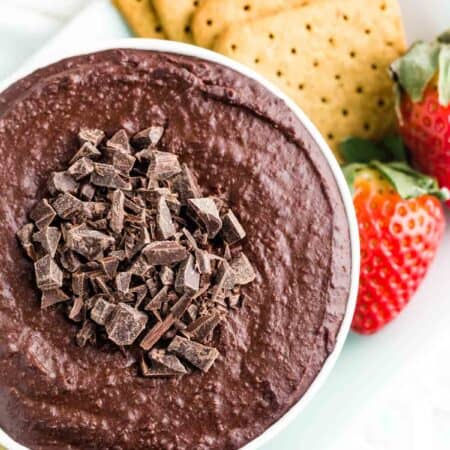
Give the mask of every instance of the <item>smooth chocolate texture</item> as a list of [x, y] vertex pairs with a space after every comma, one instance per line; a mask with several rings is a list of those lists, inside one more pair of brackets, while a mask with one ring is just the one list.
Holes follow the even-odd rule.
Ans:
[[[134, 50], [114, 50], [65, 60], [41, 70], [14, 84], [0, 95], [0, 178], [4, 181], [1, 213], [4, 220], [0, 235], [3, 261], [0, 280], [0, 426], [15, 439], [33, 449], [54, 448], [191, 449], [237, 449], [257, 436], [278, 419], [305, 393], [334, 347], [345, 311], [349, 289], [351, 268], [349, 230], [341, 197], [330, 169], [315, 141], [286, 105], [259, 84], [227, 68], [193, 58]], [[109, 137], [123, 127], [132, 135], [154, 123], [167, 125], [161, 147], [176, 153], [197, 177], [204, 195], [223, 195], [248, 234], [242, 249], [254, 266], [257, 280], [243, 290], [249, 298], [241, 309], [230, 315], [227, 326], [217, 325], [212, 339], [221, 356], [207, 373], [197, 371], [181, 378], [146, 379], [137, 376], [137, 370], [121, 352], [100, 351], [93, 345], [78, 346], [73, 342], [79, 327], [51, 308], [41, 312], [32, 266], [14, 236], [37, 200], [46, 196], [46, 183], [51, 171], [63, 170], [78, 149], [77, 132], [83, 126], [105, 130]], [[91, 339], [92, 322], [87, 320], [79, 337], [80, 344]], [[181, 181], [179, 187], [188, 198], [192, 187]], [[117, 184], [121, 176], [114, 173], [113, 181]]]

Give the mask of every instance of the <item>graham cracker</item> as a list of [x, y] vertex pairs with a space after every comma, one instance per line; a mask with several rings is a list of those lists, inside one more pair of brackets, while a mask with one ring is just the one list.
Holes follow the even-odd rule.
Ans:
[[230, 25], [243, 21], [253, 19], [260, 16], [276, 13], [284, 9], [303, 5], [315, 0], [203, 0], [197, 9], [192, 19], [192, 28], [194, 40], [196, 44], [207, 48], [212, 48], [215, 38]]
[[157, 16], [156, 15], [150, 0], [112, 0], [113, 3], [127, 22], [133, 32], [139, 37], [155, 38], [164, 39], [166, 38], [163, 28]]
[[183, 42], [192, 43], [194, 42], [191, 28], [191, 20], [194, 13], [200, 5], [202, 0], [153, 0], [153, 5], [166, 34], [169, 39]]
[[339, 142], [350, 136], [378, 139], [393, 130], [395, 122], [393, 84], [388, 73], [389, 64], [405, 51], [406, 45], [399, 7], [396, 0], [327, 0], [284, 11], [272, 16], [256, 19], [231, 26], [217, 38], [214, 49], [251, 67], [275, 83], [300, 105], [322, 133], [337, 156]]

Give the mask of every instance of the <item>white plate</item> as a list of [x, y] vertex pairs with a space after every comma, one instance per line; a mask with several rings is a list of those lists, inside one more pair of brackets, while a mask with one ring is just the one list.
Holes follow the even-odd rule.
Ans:
[[[6, 81], [0, 84], [0, 91], [2, 91], [15, 81], [33, 70], [47, 65], [66, 57], [114, 48], [132, 48], [167, 52], [193, 56], [224, 65], [244, 75], [257, 81], [274, 94], [283, 100], [305, 126], [312, 137], [318, 144], [332, 171], [342, 196], [350, 228], [351, 254], [352, 258], [351, 285], [345, 316], [337, 337], [335, 349], [329, 356], [321, 370], [307, 391], [299, 401], [280, 419], [255, 440], [245, 446], [245, 450], [254, 450], [261, 447], [281, 431], [304, 409], [307, 404], [318, 391], [330, 373], [342, 349], [350, 327], [356, 300], [360, 262], [358, 229], [353, 204], [349, 190], [340, 168], [330, 149], [321, 135], [309, 119], [297, 105], [274, 85], [247, 67], [216, 53], [195, 46], [169, 41], [145, 39], [123, 39], [95, 45], [81, 45], [77, 48], [54, 50], [41, 57]], [[11, 450], [24, 449], [6, 437], [3, 432], [4, 443]]]

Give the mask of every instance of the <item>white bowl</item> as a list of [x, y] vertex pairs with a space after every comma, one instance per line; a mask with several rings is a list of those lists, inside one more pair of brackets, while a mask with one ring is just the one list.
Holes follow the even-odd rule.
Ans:
[[[355, 307], [358, 287], [360, 260], [359, 235], [356, 217], [350, 192], [341, 170], [332, 152], [326, 142], [312, 122], [296, 103], [287, 96], [276, 86], [249, 68], [220, 54], [195, 46], [172, 41], [136, 38], [109, 41], [87, 47], [73, 48], [69, 51], [56, 51], [23, 70], [16, 72], [13, 77], [0, 84], [0, 93], [16, 81], [26, 76], [34, 70], [51, 64], [68, 57], [100, 51], [118, 48], [123, 48], [158, 51], [196, 57], [223, 65], [260, 83], [269, 91], [284, 101], [287, 105], [296, 115], [318, 145], [331, 169], [342, 197], [349, 225], [350, 235], [352, 265], [351, 272], [351, 285], [345, 315], [337, 337], [335, 348], [328, 357], [320, 371], [304, 395], [292, 406], [288, 412], [256, 438], [245, 446], [242, 450], [255, 450], [259, 448], [285, 429], [294, 418], [303, 411], [309, 402], [319, 390], [329, 375], [342, 349], [350, 328], [351, 322]], [[9, 450], [28, 450], [18, 444], [0, 429], [0, 444], [5, 446]]]

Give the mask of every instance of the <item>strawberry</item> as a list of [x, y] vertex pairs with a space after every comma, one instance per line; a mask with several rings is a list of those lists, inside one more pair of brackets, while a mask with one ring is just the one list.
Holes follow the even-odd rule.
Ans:
[[387, 139], [380, 145], [354, 138], [344, 142], [341, 148], [343, 155], [352, 163], [342, 168], [353, 193], [353, 199], [359, 226], [361, 249], [360, 283], [356, 308], [352, 324], [353, 330], [363, 334], [370, 334], [377, 331], [397, 316], [407, 304], [425, 276], [434, 257], [443, 233], [445, 222], [441, 200], [445, 200], [449, 197], [447, 191], [438, 189], [436, 181], [413, 170], [404, 162], [383, 163], [375, 160], [367, 162], [369, 158], [390, 159], [394, 153], [398, 159], [404, 154], [401, 143], [398, 139], [392, 138]]
[[410, 150], [413, 164], [418, 168], [428, 174], [436, 177], [440, 185], [450, 188], [450, 30], [431, 43], [419, 42], [413, 45], [407, 53], [392, 64], [391, 70], [398, 87], [398, 109], [399, 129], [405, 143]]

